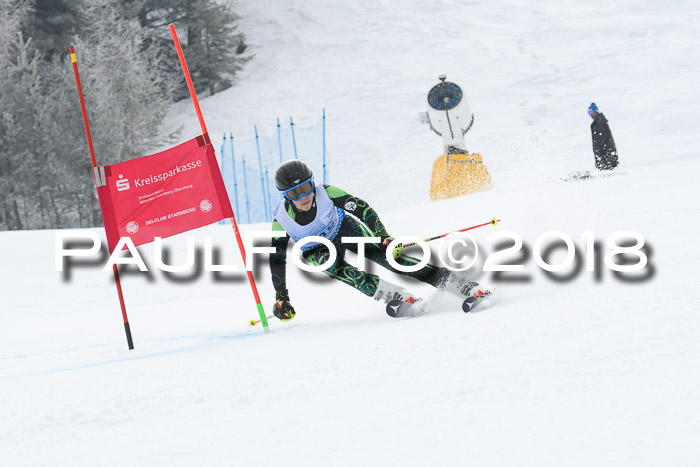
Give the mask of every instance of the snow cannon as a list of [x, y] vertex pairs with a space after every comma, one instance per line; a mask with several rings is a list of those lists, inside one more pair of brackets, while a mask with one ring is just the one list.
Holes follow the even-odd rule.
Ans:
[[474, 122], [474, 116], [468, 102], [459, 85], [446, 81], [446, 75], [439, 75], [440, 82], [429, 91], [427, 99], [428, 105], [428, 110], [425, 115], [431, 129], [442, 138], [444, 154], [436, 159], [433, 165], [430, 194], [432, 202], [434, 201], [471, 194], [490, 189], [492, 185], [491, 178], [480, 154], [476, 153], [470, 154], [466, 147], [465, 135], [471, 128]]

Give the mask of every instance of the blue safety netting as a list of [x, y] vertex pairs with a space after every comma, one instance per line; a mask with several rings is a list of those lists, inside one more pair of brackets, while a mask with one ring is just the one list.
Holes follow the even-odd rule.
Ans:
[[232, 133], [224, 134], [221, 149], [221, 167], [223, 179], [238, 223], [246, 223], [271, 222], [272, 218], [271, 210], [281, 198], [274, 184], [274, 172], [282, 161], [298, 158], [304, 161], [312, 170], [317, 184], [328, 184], [328, 156], [325, 145], [325, 110], [323, 118], [311, 127], [297, 127], [291, 118], [286, 122], [277, 121], [277, 129], [274, 134], [265, 136], [259, 135], [257, 127], [254, 127], [256, 138], [244, 140], [238, 139]]

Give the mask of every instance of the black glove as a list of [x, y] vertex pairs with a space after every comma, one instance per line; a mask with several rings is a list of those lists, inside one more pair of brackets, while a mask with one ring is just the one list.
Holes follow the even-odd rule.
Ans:
[[293, 307], [289, 301], [288, 290], [284, 289], [276, 292], [276, 301], [273, 309], [273, 313], [276, 317], [282, 321], [288, 321], [294, 318], [296, 313]]

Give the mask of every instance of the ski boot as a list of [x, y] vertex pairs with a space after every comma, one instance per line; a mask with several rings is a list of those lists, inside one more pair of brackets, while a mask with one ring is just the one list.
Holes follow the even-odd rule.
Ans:
[[450, 273], [439, 288], [459, 297], [463, 299], [473, 296], [479, 296], [485, 294], [478, 282], [470, 281], [466, 278], [457, 276], [453, 273]]
[[382, 300], [387, 303], [393, 300], [400, 300], [409, 303], [416, 303], [419, 299], [415, 296], [401, 287], [387, 282], [380, 278], [378, 283], [376, 292], [373, 296], [374, 300]]
[[491, 290], [484, 289], [478, 282], [470, 281], [463, 277], [459, 277], [452, 273], [451, 273], [440, 288], [463, 299], [462, 309], [465, 313], [471, 311], [481, 300], [491, 294]]

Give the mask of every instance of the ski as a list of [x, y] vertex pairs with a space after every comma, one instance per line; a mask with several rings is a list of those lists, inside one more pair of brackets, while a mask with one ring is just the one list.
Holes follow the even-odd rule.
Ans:
[[[388, 315], [394, 318], [410, 317], [419, 315], [425, 312], [425, 302], [421, 300], [416, 301], [411, 303], [400, 300], [391, 300], [386, 305], [386, 311]], [[495, 291], [491, 290], [492, 291], [485, 291], [479, 295], [467, 297], [462, 304], [462, 310], [466, 313], [474, 310], [480, 303], [482, 301], [491, 295]]]
[[622, 175], [628, 172], [611, 172], [593, 173], [593, 174], [589, 171], [578, 171], [570, 173], [565, 177], [561, 177], [560, 180], [566, 182], [576, 181], [581, 180], [585, 180], [597, 178], [606, 178], [618, 175]]
[[462, 306], [462, 310], [466, 313], [474, 310], [478, 305], [482, 301], [486, 298], [490, 296], [494, 291], [492, 290], [488, 291], [488, 290], [478, 295], [468, 297], [463, 301]]
[[424, 303], [420, 300], [412, 302], [406, 302], [402, 300], [390, 300], [386, 306], [386, 311], [389, 316], [396, 318], [415, 316], [421, 313], [424, 309]]

